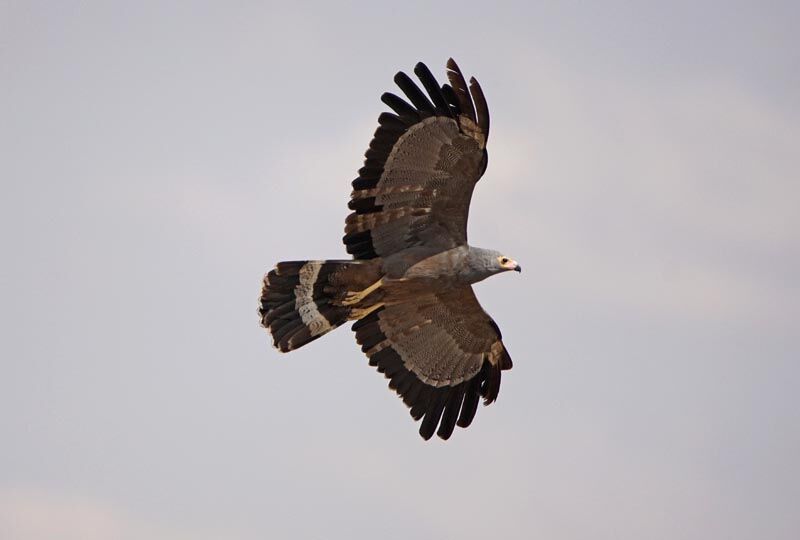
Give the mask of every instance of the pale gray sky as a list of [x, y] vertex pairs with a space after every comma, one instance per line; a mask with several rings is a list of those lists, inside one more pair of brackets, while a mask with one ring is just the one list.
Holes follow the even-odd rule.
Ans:
[[[0, 2], [0, 233], [4, 250], [0, 354], [0, 537], [11, 540], [347, 538], [668, 539], [800, 538], [800, 342], [800, 51], [797, 2], [537, 2], [339, 3], [289, 7], [288, 3], [28, 2]], [[277, 260], [344, 257], [341, 238], [348, 194], [395, 72], [423, 60], [441, 78], [448, 55], [481, 81], [492, 111], [489, 170], [476, 190], [470, 224], [471, 243], [509, 252], [526, 268], [524, 274], [499, 276], [476, 287], [481, 301], [501, 327], [515, 364], [504, 380], [499, 400], [446, 443], [421, 441], [406, 409], [362, 355], [346, 327], [286, 357], [272, 349], [255, 313], [261, 276]]]

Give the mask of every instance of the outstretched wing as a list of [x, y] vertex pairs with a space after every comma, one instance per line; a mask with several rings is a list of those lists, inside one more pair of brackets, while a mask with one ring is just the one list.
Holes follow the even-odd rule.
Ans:
[[354, 182], [349, 207], [353, 211], [346, 219], [344, 242], [348, 252], [356, 259], [384, 257], [410, 247], [423, 246], [444, 250], [466, 244], [468, 210], [474, 186], [485, 170], [487, 162], [486, 143], [489, 130], [489, 117], [486, 102], [478, 82], [472, 77], [469, 87], [455, 62], [451, 59], [447, 62], [449, 84], [440, 86], [426, 66], [418, 62], [414, 71], [424, 86], [428, 96], [402, 71], [393, 78], [412, 104], [391, 93], [384, 93], [381, 99], [397, 114], [383, 113], [379, 116], [379, 126], [365, 155], [365, 162]]
[[443, 439], [448, 439], [457, 425], [467, 427], [473, 421], [481, 396], [487, 406], [497, 398], [502, 371], [512, 368], [512, 361], [502, 342], [502, 337], [496, 324], [481, 307], [471, 287], [467, 286], [441, 293], [422, 296], [404, 303], [385, 306], [353, 324], [357, 340], [373, 365], [390, 380], [389, 387], [395, 390], [411, 409], [410, 413], [415, 420], [423, 419], [419, 432], [427, 440], [435, 433]]

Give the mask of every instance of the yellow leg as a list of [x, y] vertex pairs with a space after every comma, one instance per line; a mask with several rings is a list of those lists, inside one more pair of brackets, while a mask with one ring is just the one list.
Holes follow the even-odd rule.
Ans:
[[349, 318], [352, 320], [358, 320], [363, 318], [379, 308], [383, 307], [384, 303], [378, 303], [373, 305], [366, 308], [357, 308], [350, 311]]
[[355, 292], [348, 292], [343, 301], [341, 305], [348, 306], [356, 304], [360, 302], [370, 294], [379, 288], [382, 284], [382, 280], [379, 280], [373, 284], [365, 289], [361, 291]]

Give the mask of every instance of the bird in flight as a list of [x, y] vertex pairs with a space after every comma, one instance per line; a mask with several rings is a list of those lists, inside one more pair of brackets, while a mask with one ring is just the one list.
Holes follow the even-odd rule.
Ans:
[[382, 112], [363, 165], [353, 183], [343, 242], [354, 259], [280, 262], [264, 277], [259, 310], [261, 325], [271, 333], [274, 344], [282, 353], [297, 349], [349, 321], [356, 321], [352, 328], [368, 362], [389, 379], [389, 386], [404, 400], [414, 420], [422, 420], [419, 433], [427, 441], [435, 432], [441, 439], [449, 439], [456, 425], [465, 428], [473, 422], [481, 397], [486, 405], [497, 400], [502, 372], [513, 367], [498, 326], [479, 304], [471, 285], [495, 274], [522, 269], [515, 260], [497, 251], [469, 246], [467, 239], [467, 221], [472, 191], [487, 168], [488, 108], [482, 89], [473, 77], [468, 85], [456, 63], [450, 58], [447, 63], [448, 84], [440, 85], [422, 62], [413, 69], [425, 92], [403, 71], [393, 78], [409, 101], [387, 91], [380, 98], [394, 113]]

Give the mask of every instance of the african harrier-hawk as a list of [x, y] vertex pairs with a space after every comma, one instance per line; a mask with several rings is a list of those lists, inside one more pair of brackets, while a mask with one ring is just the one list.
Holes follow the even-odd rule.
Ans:
[[522, 271], [517, 262], [495, 251], [472, 247], [467, 244], [467, 220], [472, 191], [487, 167], [488, 108], [481, 88], [473, 77], [468, 85], [453, 59], [447, 62], [449, 84], [439, 85], [425, 64], [418, 63], [414, 70], [428, 96], [403, 72], [393, 78], [411, 103], [389, 92], [380, 97], [396, 114], [382, 113], [358, 177], [354, 180], [343, 242], [354, 260], [280, 262], [264, 278], [259, 310], [262, 325], [271, 332], [275, 345], [282, 353], [301, 347], [351, 319], [356, 321], [352, 328], [371, 365], [390, 379], [389, 386], [401, 396], [415, 420], [423, 419], [419, 432], [427, 440], [434, 434], [448, 440], [456, 425], [467, 428], [473, 420], [481, 397], [487, 405], [497, 399], [502, 371], [513, 367], [497, 325], [481, 307], [470, 285], [502, 271]]

